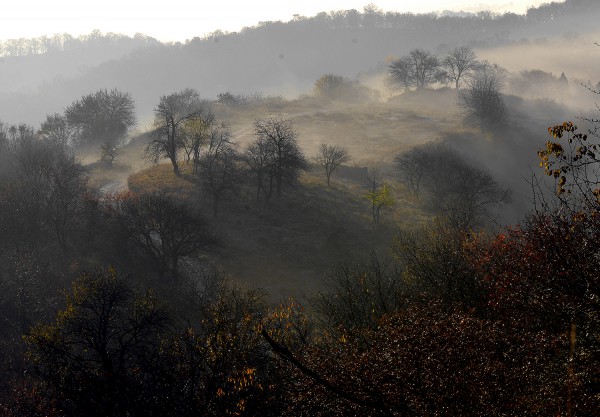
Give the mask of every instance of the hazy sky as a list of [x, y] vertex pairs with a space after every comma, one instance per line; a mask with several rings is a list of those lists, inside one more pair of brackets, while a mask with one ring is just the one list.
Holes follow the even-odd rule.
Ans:
[[[184, 40], [196, 36], [202, 36], [215, 30], [236, 31], [245, 26], [252, 26], [261, 21], [274, 20], [290, 20], [294, 14], [310, 16], [322, 11], [356, 9], [361, 11], [370, 0], [305, 0], [301, 1], [279, 0], [92, 0], [1, 0], [0, 11], [0, 39], [40, 36], [66, 32], [76, 36], [98, 29], [104, 33], [113, 32], [132, 35], [138, 32], [166, 41]], [[495, 12], [511, 11], [524, 14], [528, 6], [536, 6], [549, 0], [487, 0], [479, 1], [457, 0], [381, 0], [372, 2], [381, 9], [405, 12], [421, 13], [441, 10], [468, 11], [491, 10]]]

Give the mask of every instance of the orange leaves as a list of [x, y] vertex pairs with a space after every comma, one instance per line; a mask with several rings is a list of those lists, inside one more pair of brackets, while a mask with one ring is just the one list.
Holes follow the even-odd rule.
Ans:
[[569, 121], [565, 121], [560, 125], [553, 126], [548, 128], [548, 131], [553, 137], [558, 138], [562, 138], [562, 136], [566, 133], [571, 133], [576, 131], [577, 127], [573, 122]]
[[569, 121], [555, 126], [549, 127], [548, 131], [551, 136], [556, 139], [562, 139], [566, 134], [567, 142], [566, 146], [556, 141], [547, 141], [544, 149], [540, 149], [537, 153], [540, 160], [539, 166], [544, 169], [544, 173], [548, 176], [553, 177], [557, 182], [557, 186], [556, 191], [557, 195], [567, 194], [571, 193], [570, 187], [567, 187], [567, 183], [571, 183], [581, 189], [583, 184], [586, 188], [594, 182], [587, 177], [587, 168], [589, 164], [599, 163], [600, 161], [597, 157], [599, 150], [597, 144], [584, 144], [587, 140], [587, 135], [582, 133], [577, 133], [577, 127], [574, 123]]

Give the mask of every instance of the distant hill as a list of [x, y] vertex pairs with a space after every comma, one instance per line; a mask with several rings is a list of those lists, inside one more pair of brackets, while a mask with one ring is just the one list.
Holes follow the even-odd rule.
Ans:
[[81, 38], [59, 35], [48, 38], [9, 40], [0, 44], [0, 120], [12, 123], [23, 121], [38, 124], [47, 113], [59, 112], [81, 95], [103, 88], [118, 88], [131, 93], [136, 102], [141, 120], [148, 120], [159, 96], [186, 87], [197, 88], [204, 97], [211, 98], [222, 92], [279, 94], [293, 96], [309, 90], [316, 79], [324, 73], [334, 73], [352, 77], [361, 72], [383, 67], [386, 57], [400, 55], [417, 46], [435, 51], [441, 45], [452, 46], [464, 43], [478, 49], [516, 43], [525, 38], [542, 38], [548, 36], [572, 36], [596, 29], [600, 2], [589, 0], [567, 0], [530, 9], [525, 15], [508, 14], [498, 15], [487, 12], [472, 14], [454, 14], [444, 13], [420, 15], [386, 12], [369, 5], [361, 12], [354, 10], [321, 13], [312, 17], [298, 17], [288, 22], [263, 22], [235, 33], [215, 32], [203, 38], [195, 38], [184, 43], [164, 44], [142, 35], [133, 37], [95, 32]]

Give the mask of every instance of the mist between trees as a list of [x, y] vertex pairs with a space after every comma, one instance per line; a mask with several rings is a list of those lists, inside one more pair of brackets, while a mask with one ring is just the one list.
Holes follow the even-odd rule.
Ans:
[[[600, 334], [598, 124], [596, 112], [570, 122], [565, 116], [576, 110], [559, 96], [573, 93], [574, 79], [539, 69], [514, 72], [479, 57], [479, 49], [459, 44], [432, 50], [423, 47], [407, 48], [368, 76], [353, 78], [326, 70], [314, 77], [307, 94], [292, 99], [266, 94], [224, 91], [209, 100], [193, 88], [176, 88], [152, 98], [152, 118], [138, 117], [137, 96], [119, 87], [76, 94], [61, 112], [52, 112], [39, 125], [0, 123], [0, 330], [0, 414], [8, 416], [326, 416], [337, 415], [396, 416], [594, 415], [600, 404], [597, 394]], [[369, 5], [359, 17], [361, 31], [377, 30], [396, 19]], [[483, 16], [472, 25], [500, 24], [511, 16]], [[582, 103], [597, 96], [592, 82], [580, 92]], [[274, 23], [255, 28], [248, 36], [273, 29]], [[318, 17], [290, 22], [297, 27], [318, 21]], [[350, 11], [335, 22], [350, 27]], [[538, 86], [553, 95], [542, 100], [535, 91]], [[320, 16], [331, 25], [337, 14]], [[425, 16], [418, 22], [448, 21]], [[196, 39], [180, 49], [200, 45]]]

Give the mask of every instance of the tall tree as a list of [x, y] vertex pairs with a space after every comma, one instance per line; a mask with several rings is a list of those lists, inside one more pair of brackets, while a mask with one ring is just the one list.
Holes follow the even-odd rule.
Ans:
[[192, 171], [194, 175], [198, 173], [202, 149], [205, 147], [210, 140], [211, 128], [214, 125], [215, 119], [214, 115], [210, 114], [204, 115], [200, 115], [186, 120], [183, 125], [183, 149], [185, 153], [186, 163], [188, 163], [191, 159], [193, 167]]
[[184, 132], [185, 124], [203, 114], [204, 108], [197, 91], [188, 88], [166, 96], [162, 96], [159, 103], [154, 111], [154, 129], [152, 133], [152, 138], [146, 148], [146, 157], [152, 162], [157, 163], [161, 158], [166, 157], [171, 161], [175, 175], [180, 176], [178, 160], [179, 153], [184, 145], [185, 134]]
[[412, 65], [409, 57], [402, 57], [390, 63], [388, 68], [389, 80], [391, 80], [391, 84], [398, 84], [402, 86], [405, 91], [409, 90], [413, 83]]
[[319, 153], [316, 158], [317, 164], [324, 167], [327, 180], [327, 185], [330, 186], [330, 179], [332, 174], [337, 167], [342, 164], [348, 162], [351, 158], [348, 150], [340, 146], [321, 144], [319, 147]]
[[441, 66], [437, 56], [433, 55], [429, 52], [418, 48], [410, 51], [408, 55], [401, 58], [390, 63], [388, 71], [393, 81], [402, 85], [407, 89], [411, 86], [420, 89], [428, 87], [429, 85], [442, 79], [442, 74], [440, 70]]
[[256, 201], [260, 200], [261, 190], [268, 202], [272, 193], [273, 183], [273, 169], [272, 152], [269, 151], [270, 145], [267, 141], [258, 139], [248, 145], [243, 155], [243, 159], [256, 181]]
[[503, 125], [507, 119], [507, 111], [502, 93], [502, 83], [499, 77], [494, 73], [493, 68], [483, 67], [473, 76], [467, 86], [459, 91], [458, 105], [468, 117], [472, 117], [478, 121], [482, 128], [490, 128]]
[[470, 48], [465, 46], [457, 47], [451, 50], [442, 61], [443, 66], [446, 70], [447, 75], [450, 80], [454, 81], [456, 89], [458, 89], [460, 84], [461, 79], [467, 76], [477, 69], [478, 65], [474, 51]]
[[105, 89], [81, 97], [65, 109], [65, 116], [69, 126], [75, 130], [77, 144], [85, 146], [100, 146], [103, 159], [112, 165], [116, 150], [125, 136], [136, 123], [135, 107], [134, 102], [129, 93], [125, 93], [115, 89], [109, 91]]
[[273, 177], [275, 184], [277, 197], [281, 197], [284, 184], [291, 184], [297, 181], [300, 172], [307, 169], [308, 165], [305, 157], [297, 142], [298, 134], [294, 127], [292, 121], [278, 116], [272, 116], [268, 118], [256, 121], [254, 130], [258, 142], [262, 141], [266, 142], [266, 146], [262, 146], [263, 149], [271, 154], [272, 169]]

